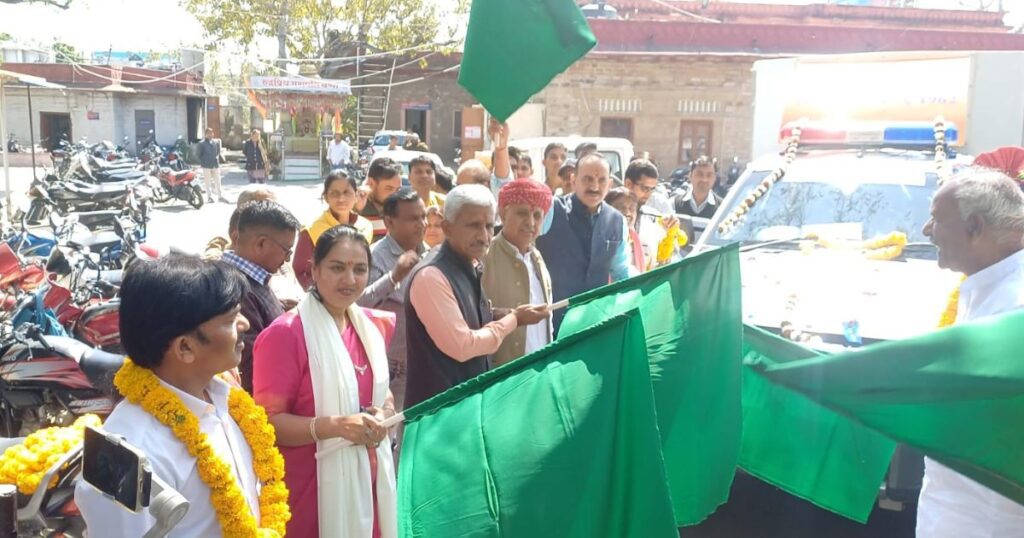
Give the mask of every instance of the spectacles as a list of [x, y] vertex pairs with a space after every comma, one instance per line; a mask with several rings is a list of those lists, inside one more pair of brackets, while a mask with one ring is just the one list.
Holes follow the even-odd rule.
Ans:
[[290, 259], [293, 254], [293, 249], [282, 244], [268, 234], [261, 234], [260, 236], [266, 238], [276, 245], [285, 253], [286, 259]]

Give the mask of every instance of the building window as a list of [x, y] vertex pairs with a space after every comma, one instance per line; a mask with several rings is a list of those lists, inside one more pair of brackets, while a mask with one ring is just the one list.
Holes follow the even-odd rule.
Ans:
[[458, 139], [462, 139], [462, 132], [461, 128], [462, 120], [462, 110], [456, 110], [453, 115], [453, 138]]
[[630, 140], [633, 138], [633, 118], [601, 118], [600, 129], [600, 137], [609, 137], [624, 138]]
[[682, 120], [680, 124], [679, 149], [679, 165], [685, 165], [696, 159], [702, 155], [710, 155], [712, 150], [713, 122], [706, 120], [695, 121], [687, 120]]

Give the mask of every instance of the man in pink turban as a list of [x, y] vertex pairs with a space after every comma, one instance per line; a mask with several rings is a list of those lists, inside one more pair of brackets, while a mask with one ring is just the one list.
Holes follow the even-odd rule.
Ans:
[[[482, 285], [494, 308], [513, 308], [525, 304], [550, 304], [552, 300], [551, 280], [543, 258], [534, 243], [541, 231], [545, 215], [552, 207], [552, 193], [546, 185], [525, 177], [504, 184], [498, 194], [498, 210], [503, 226], [500, 234], [493, 240], [483, 262]], [[552, 339], [552, 325], [550, 318], [536, 324], [517, 328], [502, 344], [493, 357], [493, 365], [497, 366], [531, 353], [547, 345]]]

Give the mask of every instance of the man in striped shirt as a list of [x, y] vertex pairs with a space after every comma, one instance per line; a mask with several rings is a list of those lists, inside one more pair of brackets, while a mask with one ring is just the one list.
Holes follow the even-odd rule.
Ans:
[[369, 167], [366, 185], [369, 190], [364, 208], [359, 213], [373, 224], [373, 238], [375, 242], [388, 234], [383, 220], [384, 216], [383, 209], [386, 199], [401, 188], [402, 182], [401, 176], [402, 172], [402, 166], [390, 158], [382, 157], [373, 161]]

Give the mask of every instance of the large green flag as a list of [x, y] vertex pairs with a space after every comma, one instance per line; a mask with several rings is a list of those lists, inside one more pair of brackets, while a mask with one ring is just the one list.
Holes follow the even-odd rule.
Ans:
[[573, 537], [677, 537], [660, 448], [642, 324], [636, 311], [614, 318], [458, 386], [408, 410], [399, 472], [398, 497], [399, 533], [401, 537], [506, 537], [510, 538]]
[[[739, 466], [750, 474], [817, 505], [862, 523], [866, 522], [875, 503], [894, 451], [896, 443], [879, 433], [847, 418], [802, 394], [767, 380], [753, 368], [745, 367], [743, 373], [742, 403], [743, 407], [743, 432]], [[765, 365], [782, 364], [818, 356], [815, 351], [750, 326], [744, 328], [744, 362]]]
[[740, 386], [742, 329], [738, 245], [732, 245], [687, 258], [680, 262], [572, 298], [559, 334], [560, 339], [580, 331], [613, 315], [639, 308], [646, 333], [646, 345], [664, 456], [676, 520], [679, 525], [694, 525], [716, 510], [728, 497], [738, 458], [741, 430]]
[[1020, 354], [1024, 322], [1024, 312], [977, 321], [912, 339], [883, 343], [854, 352], [777, 364], [757, 364], [767, 378], [785, 385], [894, 439], [914, 447], [943, 464], [1019, 503], [1024, 503], [1024, 460], [1021, 456], [1024, 438], [1024, 364]]
[[503, 122], [555, 77], [595, 46], [597, 42], [575, 0], [473, 0], [458, 82], [478, 99], [493, 116]]

